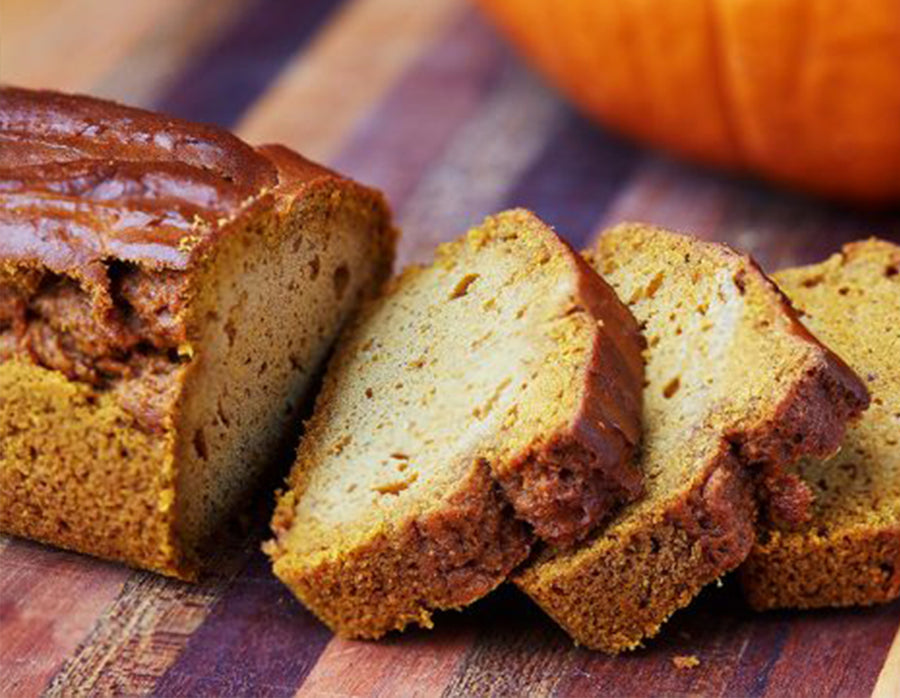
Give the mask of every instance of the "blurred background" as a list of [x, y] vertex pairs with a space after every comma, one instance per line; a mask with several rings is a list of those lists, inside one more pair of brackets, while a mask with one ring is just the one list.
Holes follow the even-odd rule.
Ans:
[[[252, 143], [279, 142], [386, 191], [403, 232], [400, 263], [429, 257], [435, 243], [455, 236], [487, 214], [511, 206], [531, 207], [579, 247], [605, 226], [627, 219], [655, 223], [728, 242], [752, 253], [769, 269], [822, 259], [848, 241], [873, 234], [900, 242], [900, 10], [895, 0], [485, 0], [304, 0], [0, 0], [0, 82], [87, 93], [230, 128]], [[708, 589], [690, 614], [679, 614], [647, 651], [615, 659], [580, 650], [533, 606], [508, 588], [460, 614], [446, 614], [438, 634], [417, 630], [375, 645], [334, 640], [271, 575], [254, 535], [244, 535], [205, 584], [196, 587], [32, 543], [0, 539], [0, 621], [18, 630], [0, 639], [0, 695], [295, 695], [388, 695], [417, 695], [430, 686], [447, 686], [447, 695], [641, 695], [869, 695], [880, 673], [896, 670], [898, 605], [851, 611], [751, 614], [728, 585]], [[702, 666], [674, 671], [672, 660], [688, 652], [702, 656]]]
[[[730, 242], [755, 254], [770, 268], [818, 259], [847, 241], [870, 233], [900, 240], [900, 219], [892, 195], [900, 186], [900, 14], [893, 0], [853, 4], [757, 0], [710, 4], [738, 9], [719, 18], [697, 13], [700, 1], [546, 3], [539, 0], [483, 0], [493, 19], [467, 0], [205, 0], [0, 0], [0, 80], [7, 83], [90, 93], [230, 128], [252, 142], [278, 141], [386, 191], [405, 233], [402, 261], [428, 257], [434, 242], [454, 236], [489, 212], [513, 205], [530, 206], [577, 245], [606, 225], [626, 218], [658, 223]], [[692, 160], [763, 172], [759, 178], [688, 163], [664, 152], [688, 153]], [[800, 190], [827, 191], [823, 199]], [[866, 156], [865, 171], [852, 165]], [[815, 130], [817, 112], [825, 126]]]

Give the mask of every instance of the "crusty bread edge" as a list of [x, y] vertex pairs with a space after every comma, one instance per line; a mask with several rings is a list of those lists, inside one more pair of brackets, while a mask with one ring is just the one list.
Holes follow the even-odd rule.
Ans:
[[643, 337], [634, 318], [612, 289], [572, 247], [534, 214], [524, 209], [514, 209], [490, 218], [520, 218], [543, 237], [546, 244], [557, 249], [569, 265], [576, 282], [574, 304], [583, 314], [591, 341], [591, 349], [579, 382], [582, 387], [580, 403], [569, 422], [556, 433], [544, 435], [529, 447], [513, 455], [502, 470], [495, 470], [494, 475], [518, 516], [531, 525], [537, 537], [554, 545], [567, 547], [584, 538], [620, 505], [637, 499], [643, 491], [641, 474], [632, 460], [640, 438], [643, 383]]
[[[636, 528], [614, 546], [573, 564], [573, 569], [543, 576], [540, 562], [524, 568], [512, 581], [565, 629], [578, 645], [614, 654], [640, 647], [643, 641], [654, 636], [675, 611], [688, 605], [702, 588], [736, 567], [745, 559], [753, 543], [755, 511], [750, 478], [724, 444], [691, 488], [676, 499], [647, 526]], [[651, 598], [656, 581], [663, 581], [663, 598]], [[643, 588], [643, 599], [627, 595], [626, 588]], [[670, 551], [672, 559], [660, 564], [655, 557], [662, 551]], [[663, 604], [667, 610], [659, 614], [650, 604]], [[547, 564], [554, 568], [557, 564], [551, 558]], [[677, 579], [677, 585], [669, 586], [672, 579]]]
[[529, 553], [532, 536], [525, 526], [514, 518], [492, 478], [487, 462], [475, 461], [463, 483], [429, 510], [398, 525], [375, 532], [350, 551], [327, 551], [311, 556], [293, 554], [280, 543], [294, 525], [295, 497], [292, 491], [280, 497], [272, 524], [276, 537], [263, 548], [272, 559], [275, 575], [334, 632], [343, 637], [375, 639], [392, 630], [401, 630], [412, 622], [429, 628], [434, 610], [462, 608], [496, 588]]
[[770, 531], [766, 541], [758, 541], [739, 573], [743, 593], [751, 607], [758, 611], [782, 608], [807, 609], [834, 606], [863, 606], [889, 602], [900, 597], [900, 524], [876, 530], [846, 530], [836, 540], [794, 532]]

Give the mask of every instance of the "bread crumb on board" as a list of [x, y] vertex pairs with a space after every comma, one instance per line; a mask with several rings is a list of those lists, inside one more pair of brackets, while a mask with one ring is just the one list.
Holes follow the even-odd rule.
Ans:
[[677, 669], [691, 669], [700, 665], [700, 659], [695, 655], [678, 655], [672, 658], [672, 662]]

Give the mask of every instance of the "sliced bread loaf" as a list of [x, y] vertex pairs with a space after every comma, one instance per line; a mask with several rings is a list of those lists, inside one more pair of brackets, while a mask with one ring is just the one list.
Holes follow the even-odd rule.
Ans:
[[433, 609], [461, 607], [495, 588], [528, 553], [533, 532], [564, 545], [583, 535], [619, 502], [636, 497], [641, 479], [630, 458], [638, 439], [642, 380], [641, 341], [636, 323], [608, 286], [550, 229], [526, 211], [512, 211], [492, 217], [458, 241], [440, 247], [432, 266], [410, 268], [395, 280], [384, 297], [369, 306], [344, 336], [330, 367], [290, 479], [290, 490], [280, 498], [274, 520], [275, 540], [267, 546], [276, 573], [312, 611], [342, 636], [376, 637], [414, 621], [428, 626]]
[[802, 518], [805, 499], [802, 489], [782, 472], [785, 464], [804, 454], [830, 455], [839, 446], [846, 420], [866, 406], [866, 389], [853, 372], [802, 327], [788, 303], [753, 261], [723, 246], [640, 225], [622, 225], [605, 233], [587, 257], [626, 302], [642, 326], [647, 340], [641, 467], [645, 476], [646, 497], [622, 510], [608, 526], [571, 551], [545, 550], [516, 576], [515, 582], [583, 645], [613, 653], [635, 647], [655, 634], [674, 611], [688, 604], [703, 587], [739, 565], [747, 557], [754, 540], [755, 486], [778, 485], [773, 497], [780, 511]]
[[816, 497], [811, 519], [802, 526], [786, 529], [766, 524], [760, 526], [756, 544], [741, 571], [741, 581], [748, 600], [755, 608], [842, 606], [890, 601], [900, 595], [900, 246], [879, 240], [853, 243], [823, 263], [776, 273], [775, 279], [800, 312], [806, 325], [845, 359], [863, 377], [872, 396], [872, 405], [859, 422], [850, 427], [838, 455], [829, 460], [804, 460], [799, 467], [800, 474], [811, 486]]
[[225, 131], [87, 97], [0, 87], [0, 531], [185, 578], [195, 577], [210, 537], [245, 504], [267, 471], [280, 465], [299, 434], [299, 421], [337, 334], [363, 298], [374, 295], [391, 271], [395, 236], [383, 197], [280, 146], [251, 147]]

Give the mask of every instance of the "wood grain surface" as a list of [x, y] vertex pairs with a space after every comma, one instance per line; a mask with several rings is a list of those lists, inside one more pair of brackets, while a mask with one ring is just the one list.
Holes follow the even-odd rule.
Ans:
[[[0, 0], [0, 81], [92, 93], [229, 127], [253, 142], [280, 141], [387, 192], [403, 231], [401, 263], [428, 258], [436, 242], [454, 237], [486, 214], [515, 204], [533, 208], [578, 247], [606, 226], [626, 219], [653, 222], [733, 244], [754, 254], [767, 269], [819, 260], [847, 241], [872, 234], [900, 241], [900, 213], [855, 211], [672, 161], [587, 123], [528, 70], [464, 0], [40, 0]], [[18, 539], [0, 538], [0, 696], [56, 695], [263, 696], [859, 696], [900, 697], [900, 603], [869, 609], [753, 614], [743, 605], [733, 583], [709, 589], [644, 649], [616, 659], [579, 649], [523, 596], [509, 586], [463, 612], [439, 614], [434, 631], [415, 630], [374, 644], [336, 640], [275, 581], [260, 551], [270, 494], [262, 494], [248, 522], [224, 533], [220, 553], [200, 585], [189, 585]], [[674, 658], [697, 657], [699, 665], [679, 670]]]

